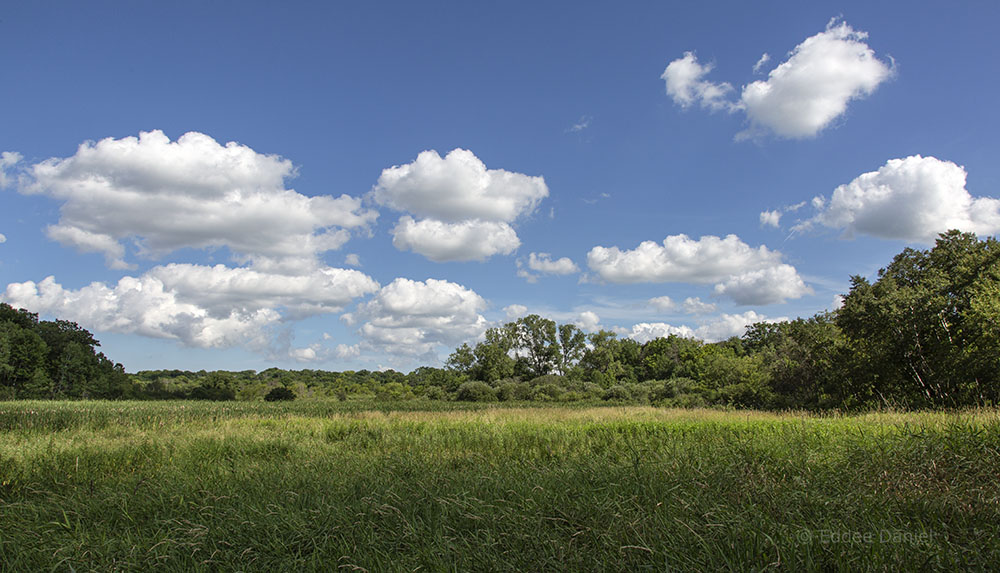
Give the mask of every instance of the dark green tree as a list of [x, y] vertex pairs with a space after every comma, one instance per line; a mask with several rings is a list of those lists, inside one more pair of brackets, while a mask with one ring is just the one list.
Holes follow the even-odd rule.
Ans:
[[992, 238], [980, 242], [973, 234], [950, 231], [941, 235], [932, 249], [921, 251], [908, 248], [895, 257], [887, 268], [880, 270], [874, 284], [859, 276], [853, 277], [851, 289], [838, 313], [837, 322], [848, 339], [854, 359], [863, 366], [858, 375], [862, 385], [882, 401], [912, 407], [957, 406], [997, 401], [998, 373], [996, 369], [996, 332], [989, 319], [993, 314], [1000, 260], [1000, 244]]

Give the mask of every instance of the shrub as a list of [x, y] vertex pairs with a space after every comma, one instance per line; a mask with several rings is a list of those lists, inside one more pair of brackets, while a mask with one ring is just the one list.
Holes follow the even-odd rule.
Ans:
[[603, 399], [607, 401], [627, 401], [632, 398], [631, 393], [628, 388], [619, 384], [610, 387], [604, 392]]
[[236, 396], [233, 389], [204, 384], [191, 390], [188, 398], [199, 400], [226, 401], [235, 400]]
[[484, 382], [476, 381], [470, 381], [460, 385], [457, 391], [456, 400], [474, 402], [491, 402], [497, 400], [496, 391]]
[[434, 400], [447, 400], [448, 396], [447, 392], [440, 386], [429, 386], [426, 390], [424, 395], [427, 399]]
[[269, 402], [280, 401], [290, 401], [296, 399], [296, 394], [291, 390], [283, 386], [279, 386], [272, 389], [264, 396], [264, 400]]
[[547, 383], [534, 389], [532, 396], [533, 400], [548, 401], [558, 400], [564, 395], [564, 390], [555, 384], [551, 383]]
[[653, 404], [659, 404], [676, 396], [676, 388], [673, 381], [653, 380], [642, 384], [646, 389], [649, 401]]
[[505, 401], [522, 401], [531, 399], [531, 387], [526, 383], [511, 380], [507, 380], [500, 384], [497, 392], [500, 400]]
[[591, 382], [587, 382], [582, 384], [582, 391], [585, 395], [585, 399], [598, 399], [603, 398], [605, 391], [600, 385]]

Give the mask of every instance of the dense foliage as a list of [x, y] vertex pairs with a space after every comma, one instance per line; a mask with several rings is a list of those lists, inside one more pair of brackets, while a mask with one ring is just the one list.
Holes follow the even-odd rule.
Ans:
[[74, 323], [62, 320], [39, 321], [37, 314], [14, 308], [5, 303], [0, 303], [0, 398], [122, 398], [130, 392], [132, 383], [121, 364], [114, 363], [96, 349], [99, 345], [91, 333]]
[[0, 315], [0, 397], [116, 397], [230, 400], [258, 400], [279, 395], [306, 399], [324, 397], [392, 401], [418, 398], [475, 402], [510, 401], [607, 401], [677, 406], [720, 406], [742, 408], [848, 410], [889, 407], [920, 408], [996, 405], [1000, 399], [1000, 245], [995, 238], [980, 241], [973, 235], [953, 231], [942, 235], [931, 250], [904, 249], [872, 282], [856, 276], [840, 310], [784, 322], [753, 324], [742, 337], [711, 344], [675, 335], [642, 343], [605, 331], [587, 334], [577, 327], [532, 315], [487, 330], [481, 342], [459, 346], [443, 368], [421, 367], [407, 374], [394, 371], [289, 371], [278, 369], [236, 372], [143, 371], [129, 377], [94, 349], [97, 345], [90, 333], [67, 321], [39, 322], [35, 315], [3, 305]]

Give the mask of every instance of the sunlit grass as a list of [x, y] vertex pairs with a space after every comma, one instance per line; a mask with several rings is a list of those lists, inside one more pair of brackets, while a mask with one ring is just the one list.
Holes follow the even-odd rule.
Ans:
[[1000, 522], [1000, 419], [996, 410], [949, 413], [898, 413], [814, 417], [803, 414], [705, 410], [666, 410], [644, 407], [496, 407], [463, 409], [454, 404], [430, 404], [437, 412], [383, 404], [378, 411], [357, 403], [0, 402], [0, 570], [331, 570], [343, 566], [373, 570], [750, 570], [755, 569], [824, 570], [989, 568], [1000, 556], [995, 524]]

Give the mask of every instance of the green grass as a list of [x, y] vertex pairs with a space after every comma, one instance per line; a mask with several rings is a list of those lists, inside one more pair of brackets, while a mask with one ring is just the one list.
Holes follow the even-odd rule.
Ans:
[[382, 405], [380, 412], [358, 403], [0, 402], [0, 571], [227, 570], [264, 571], [334, 570], [409, 571], [681, 570], [988, 570], [1000, 562], [1000, 414], [996, 412], [885, 414], [845, 417], [620, 407], [590, 408], [465, 408], [454, 404]]

